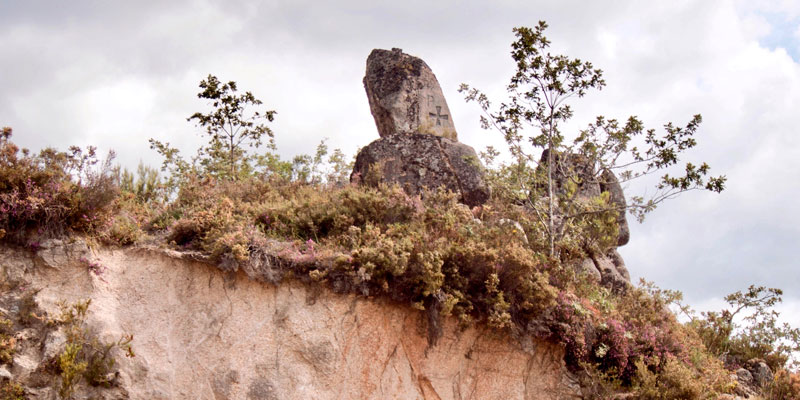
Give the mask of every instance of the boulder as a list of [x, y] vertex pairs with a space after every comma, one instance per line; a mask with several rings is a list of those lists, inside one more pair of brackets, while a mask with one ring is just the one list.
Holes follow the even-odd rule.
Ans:
[[630, 276], [620, 254], [615, 249], [611, 249], [605, 254], [594, 254], [591, 259], [594, 263], [596, 268], [600, 273], [601, 277], [600, 281], [602, 285], [607, 287], [617, 292], [626, 290], [630, 285]]
[[753, 383], [759, 387], [763, 388], [774, 380], [774, 374], [764, 360], [755, 358], [750, 360], [746, 363], [745, 367], [752, 375]]
[[373, 185], [383, 182], [390, 184], [399, 184], [410, 195], [422, 194], [424, 188], [434, 189], [443, 187], [459, 194], [461, 202], [471, 207], [481, 205], [488, 200], [490, 193], [489, 188], [484, 179], [484, 171], [473, 148], [469, 146], [444, 138], [427, 134], [411, 133], [384, 136], [368, 145], [358, 153], [350, 182]]
[[[554, 192], [560, 195], [566, 194], [566, 184], [570, 178], [577, 187], [575, 199], [595, 197], [605, 192], [609, 193], [611, 207], [620, 210], [617, 220], [619, 230], [617, 246], [622, 246], [628, 243], [630, 238], [630, 232], [626, 217], [626, 202], [622, 187], [614, 173], [608, 169], [596, 170], [594, 161], [582, 154], [572, 153], [568, 154], [558, 154], [553, 158], [557, 168], [553, 170]], [[548, 165], [549, 150], [545, 149], [542, 153], [539, 164], [539, 173], [545, 174], [544, 168]], [[546, 181], [539, 187], [546, 190]]]
[[619, 229], [617, 246], [622, 246], [628, 243], [630, 239], [630, 229], [627, 220], [625, 211], [627, 206], [622, 187], [614, 173], [605, 168], [600, 176], [599, 184], [601, 193], [605, 192], [609, 192], [610, 196], [610, 202], [621, 210], [617, 218], [618, 227]]
[[756, 387], [753, 376], [748, 370], [744, 368], [740, 368], [734, 372], [731, 377], [736, 383], [734, 390], [735, 394], [744, 398], [750, 398], [756, 396], [757, 392]]
[[419, 58], [403, 53], [401, 49], [395, 48], [391, 50], [374, 49], [367, 59], [366, 74], [363, 81], [367, 94], [371, 111], [377, 125], [380, 137], [385, 137], [396, 134], [405, 134], [420, 133], [429, 134], [457, 141], [457, 136], [453, 120], [438, 81], [429, 66]]
[[573, 268], [575, 269], [578, 274], [583, 274], [587, 276], [590, 280], [597, 282], [601, 282], [602, 278], [602, 275], [591, 258], [586, 258], [581, 261], [573, 264]]

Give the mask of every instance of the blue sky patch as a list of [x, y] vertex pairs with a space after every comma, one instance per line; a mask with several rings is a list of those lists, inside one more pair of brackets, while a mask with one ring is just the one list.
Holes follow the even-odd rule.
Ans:
[[792, 58], [796, 62], [800, 62], [800, 37], [798, 37], [798, 29], [800, 29], [800, 18], [790, 18], [783, 14], [777, 13], [761, 13], [762, 16], [766, 18], [771, 27], [770, 33], [766, 35], [759, 40], [759, 44], [764, 47], [774, 50], [778, 48], [783, 48]]

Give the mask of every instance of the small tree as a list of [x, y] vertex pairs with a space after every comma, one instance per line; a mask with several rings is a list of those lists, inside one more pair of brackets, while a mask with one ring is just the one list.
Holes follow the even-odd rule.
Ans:
[[[548, 25], [541, 20], [535, 28], [515, 28], [516, 41], [512, 43], [512, 56], [518, 69], [508, 84], [509, 102], [501, 104], [498, 110], [492, 111], [488, 96], [462, 83], [460, 90], [469, 102], [476, 101], [484, 112], [480, 123], [484, 129], [495, 128], [502, 133], [515, 163], [508, 174], [516, 187], [516, 193], [540, 219], [549, 239], [549, 252], [551, 256], [557, 255], [557, 242], [568, 232], [564, 228], [576, 219], [594, 215], [608, 221], [608, 213], [632, 211], [640, 221], [661, 202], [689, 190], [704, 189], [720, 192], [724, 187], [725, 177], [707, 177], [709, 166], [704, 163], [698, 167], [690, 163], [685, 164], [685, 174], [675, 177], [665, 174], [658, 183], [656, 194], [648, 198], [634, 197], [623, 207], [611, 205], [607, 199], [600, 200], [606, 207], [598, 207], [596, 201], [589, 207], [578, 204], [576, 186], [582, 183], [568, 160], [576, 153], [595, 178], [615, 169], [622, 182], [658, 171], [676, 164], [680, 153], [696, 145], [693, 136], [702, 118], [697, 114], [685, 128], [665, 125], [666, 134], [660, 137], [652, 129], [647, 131], [639, 119], [631, 116], [623, 126], [617, 120], [598, 117], [568, 145], [559, 125], [574, 116], [568, 100], [585, 95], [589, 89], [602, 89], [605, 85], [601, 70], [594, 68], [591, 63], [547, 52], [550, 42], [543, 34]], [[630, 146], [633, 138], [644, 135], [645, 151]], [[565, 184], [559, 184], [563, 173], [572, 174]], [[540, 160], [536, 158], [536, 148], [544, 155]], [[488, 155], [492, 158], [498, 154], [490, 149]]]
[[[698, 333], [709, 351], [715, 355], [723, 357], [728, 365], [735, 366], [754, 358], [764, 359], [774, 371], [785, 366], [797, 368], [800, 364], [796, 357], [797, 352], [800, 351], [800, 329], [794, 328], [787, 323], [780, 323], [778, 319], [780, 315], [774, 308], [782, 301], [783, 290], [751, 285], [746, 292], [739, 291], [724, 297], [730, 308], [716, 312], [702, 312], [700, 319], [691, 314], [692, 319], [689, 323]], [[745, 314], [739, 323], [734, 318], [741, 313]]]
[[237, 167], [246, 157], [245, 145], [255, 149], [262, 144], [263, 135], [273, 138], [273, 133], [266, 123], [274, 121], [275, 111], [269, 110], [261, 112], [256, 110], [251, 114], [246, 113], [249, 107], [262, 105], [262, 101], [256, 99], [252, 93], [248, 91], [242, 94], [237, 94], [237, 84], [233, 80], [223, 84], [216, 76], [210, 75], [199, 83], [199, 87], [204, 90], [198, 93], [198, 97], [209, 100], [213, 110], [205, 114], [197, 112], [186, 120], [190, 121], [195, 120], [199, 126], [205, 128], [206, 132], [210, 137], [210, 142], [206, 149], [206, 153], [211, 160], [224, 160], [230, 179], [237, 179]]
[[[245, 148], [257, 148], [262, 145], [264, 136], [268, 136], [270, 149], [274, 150], [273, 132], [265, 123], [273, 121], [276, 111], [271, 110], [250, 112], [250, 108], [262, 105], [262, 101], [256, 98], [251, 92], [239, 93], [236, 82], [232, 81], [223, 84], [215, 75], [209, 75], [206, 79], [201, 81], [199, 86], [202, 90], [196, 95], [200, 98], [209, 100], [213, 109], [207, 113], [196, 112], [186, 120], [196, 122], [198, 126], [204, 128], [209, 138], [207, 145], [200, 149], [194, 161], [207, 174], [236, 180], [243, 174], [252, 172], [251, 159]], [[154, 139], [150, 139], [151, 148], [156, 150], [166, 158], [161, 170], [172, 169], [172, 175], [182, 175], [193, 167], [181, 158], [176, 148], [170, 147], [169, 143], [163, 143]]]

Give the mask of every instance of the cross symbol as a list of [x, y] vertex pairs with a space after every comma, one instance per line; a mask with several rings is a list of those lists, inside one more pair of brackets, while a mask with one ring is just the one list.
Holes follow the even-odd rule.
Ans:
[[436, 106], [437, 112], [435, 113], [430, 113], [428, 114], [432, 117], [436, 117], [436, 124], [437, 126], [441, 126], [441, 119], [448, 120], [448, 115], [445, 115], [441, 114], [441, 106]]

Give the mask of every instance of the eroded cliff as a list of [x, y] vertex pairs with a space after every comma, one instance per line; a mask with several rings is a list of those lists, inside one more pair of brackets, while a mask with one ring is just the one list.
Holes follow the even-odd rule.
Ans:
[[[101, 396], [105, 398], [160, 399], [358, 399], [362, 398], [443, 399], [546, 399], [569, 398], [572, 386], [563, 365], [563, 351], [556, 345], [539, 341], [523, 341], [480, 327], [460, 330], [454, 320], [446, 320], [443, 335], [436, 346], [428, 346], [424, 313], [379, 299], [335, 294], [326, 289], [289, 280], [277, 286], [252, 280], [244, 272], [232, 273], [169, 251], [144, 248], [89, 248], [80, 241], [71, 243], [52, 242], [37, 250], [0, 247], [3, 277], [15, 284], [2, 295], [6, 298], [23, 298], [27, 292], [48, 316], [58, 315], [60, 302], [73, 303], [91, 298], [87, 324], [102, 339], [112, 341], [124, 334], [133, 334], [134, 358], [115, 353], [117, 375], [112, 389], [78, 388], [76, 397]], [[36, 398], [56, 398], [58, 379], [42, 379], [53, 350], [57, 330], [41, 330], [43, 338], [20, 336], [11, 367], [3, 367]]]

